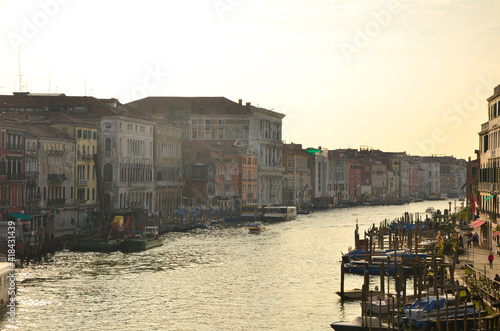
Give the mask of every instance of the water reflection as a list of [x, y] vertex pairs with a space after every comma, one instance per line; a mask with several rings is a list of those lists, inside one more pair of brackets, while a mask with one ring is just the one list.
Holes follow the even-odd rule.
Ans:
[[[54, 255], [51, 262], [18, 270], [18, 300], [16, 322], [11, 326], [3, 315], [2, 328], [16, 327], [23, 330], [35, 329], [89, 329], [122, 330], [125, 324], [127, 329], [230, 330], [257, 330], [270, 329], [305, 330], [328, 329], [331, 322], [338, 320], [348, 320], [360, 313], [359, 302], [341, 302], [335, 291], [339, 290], [340, 278], [340, 254], [354, 244], [354, 228], [357, 217], [362, 231], [374, 223], [400, 216], [406, 211], [425, 211], [429, 202], [402, 206], [357, 208], [326, 211], [301, 216], [295, 221], [266, 225], [267, 231], [259, 235], [249, 234], [245, 224], [219, 226], [190, 233], [172, 233], [165, 237], [164, 246], [140, 253], [125, 254], [118, 252], [112, 254], [60, 252]], [[357, 275], [346, 275], [345, 288], [361, 287], [363, 279]], [[442, 209], [449, 203], [444, 200]], [[378, 285], [374, 278], [373, 286]]]

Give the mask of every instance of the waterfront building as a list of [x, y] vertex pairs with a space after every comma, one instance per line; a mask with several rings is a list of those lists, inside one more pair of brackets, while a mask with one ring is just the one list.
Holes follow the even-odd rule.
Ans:
[[[153, 192], [154, 188], [153, 179], [153, 131], [155, 123], [137, 112], [121, 108], [120, 111], [109, 115], [101, 116], [99, 124], [101, 133], [99, 142], [101, 149], [99, 156], [99, 165], [102, 169], [103, 195], [104, 204], [115, 210], [126, 209], [138, 209], [150, 212], [154, 207]], [[180, 154], [180, 148], [175, 152]]]
[[25, 129], [20, 125], [13, 121], [8, 120], [4, 115], [0, 123], [0, 221], [6, 225], [8, 220], [8, 216], [14, 215], [24, 212], [25, 196], [25, 172], [24, 174], [25, 164], [24, 148], [25, 140]]
[[467, 164], [467, 169], [466, 192], [466, 205], [471, 206], [473, 202], [475, 196], [477, 200], [478, 194], [477, 190], [478, 188], [478, 180], [480, 165], [479, 154], [479, 150], [475, 150], [477, 157], [473, 160], [469, 157]]
[[387, 197], [387, 166], [379, 161], [374, 161], [371, 165], [370, 173], [371, 175], [371, 183], [372, 187], [371, 190], [372, 198], [376, 201], [386, 201]]
[[254, 204], [258, 204], [258, 158], [256, 154], [250, 150], [246, 149], [241, 155], [241, 187], [242, 185], [241, 194], [242, 205]]
[[[50, 124], [33, 122], [24, 124], [27, 130], [25, 151], [26, 155], [26, 213], [34, 218], [27, 230], [37, 231], [38, 227], [43, 226], [45, 230], [52, 229], [56, 232], [67, 231], [75, 231], [78, 225], [78, 212], [75, 205], [76, 169], [75, 163], [76, 157], [76, 140], [65, 133], [57, 131]], [[43, 122], [51, 122], [47, 120]]]
[[222, 97], [149, 97], [126, 104], [135, 110], [140, 108], [143, 113], [155, 118], [164, 120], [181, 128], [183, 137], [192, 141], [208, 140], [233, 141], [238, 140], [240, 146], [248, 149], [256, 154], [258, 158], [258, 194], [257, 199], [258, 203], [282, 204], [282, 181], [284, 169], [282, 165], [282, 120], [285, 115], [264, 108], [252, 106], [248, 101], [244, 106], [241, 98], [237, 103]]
[[422, 181], [420, 181], [421, 175], [421, 171], [423, 171], [420, 166], [420, 156], [410, 156], [409, 159], [409, 169], [408, 173], [409, 177], [409, 195], [410, 199], [424, 198], [420, 194]]
[[440, 177], [440, 165], [436, 158], [430, 157], [422, 157], [421, 160], [420, 166], [422, 170], [421, 173], [421, 181], [423, 184], [422, 189], [422, 193], [423, 197], [428, 198], [438, 198], [441, 192], [440, 185], [441, 182]]
[[355, 158], [349, 160], [349, 176], [348, 180], [349, 190], [349, 195], [351, 202], [360, 202], [361, 198], [361, 163]]
[[493, 94], [488, 99], [488, 121], [482, 124], [479, 134], [479, 141], [480, 145], [479, 154], [480, 165], [479, 172], [479, 184], [478, 188], [479, 194], [477, 198], [480, 209], [480, 219], [488, 222], [488, 226], [483, 227], [483, 238], [490, 238], [489, 242], [491, 247], [491, 240], [490, 236], [491, 232], [490, 228], [497, 225], [497, 221], [499, 213], [499, 200], [498, 195], [500, 192], [500, 131], [500, 84], [494, 88]]
[[182, 130], [176, 126], [168, 124], [164, 122], [157, 121], [154, 125], [154, 130], [153, 143], [154, 147], [153, 154], [153, 166], [154, 170], [153, 174], [154, 178], [153, 182], [154, 196], [153, 203], [150, 210], [157, 215], [167, 215], [168, 218], [172, 218], [177, 212], [179, 207], [182, 203], [182, 192], [184, 183], [183, 174], [184, 172], [182, 158]]
[[328, 168], [329, 174], [329, 184], [328, 195], [334, 197], [334, 201], [332, 202], [336, 205], [339, 204], [343, 204], [349, 201], [349, 161], [345, 152], [341, 150], [328, 150], [328, 160], [329, 164]]
[[91, 225], [91, 215], [97, 210], [97, 182], [95, 172], [95, 167], [94, 156], [97, 152], [98, 145], [97, 132], [97, 128], [95, 124], [84, 119], [74, 117], [64, 113], [51, 114], [50, 119], [51, 122], [50, 127], [56, 130], [58, 136], [66, 136], [73, 141], [72, 149], [66, 148], [64, 153], [68, 154], [69, 159], [64, 163], [72, 169], [65, 169], [65, 171], [70, 170], [71, 181], [72, 185], [69, 189], [69, 193], [63, 202], [63, 208], [68, 210], [67, 215], [59, 216], [60, 220], [56, 220], [56, 229], [58, 223], [63, 223], [67, 230], [74, 230], [75, 228], [88, 227]]
[[313, 191], [312, 200], [312, 205], [319, 207], [322, 207], [327, 205], [333, 203], [333, 197], [329, 197], [327, 189], [328, 187], [328, 149], [320, 147], [316, 148], [308, 148], [304, 150], [312, 156], [310, 160], [311, 164], [309, 167], [312, 169], [311, 174], [311, 179]]
[[282, 200], [285, 205], [296, 206], [300, 209], [307, 210], [311, 205], [312, 179], [311, 174], [311, 170], [308, 165], [312, 159], [312, 155], [304, 151], [301, 144], [296, 144], [292, 143], [283, 145], [283, 163], [285, 170], [283, 182], [283, 196]]

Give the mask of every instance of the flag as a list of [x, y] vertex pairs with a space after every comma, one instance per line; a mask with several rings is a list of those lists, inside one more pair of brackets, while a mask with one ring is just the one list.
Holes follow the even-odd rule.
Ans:
[[472, 214], [472, 219], [473, 221], [479, 218], [479, 214], [478, 207], [479, 207], [478, 205], [475, 197], [473, 197]]

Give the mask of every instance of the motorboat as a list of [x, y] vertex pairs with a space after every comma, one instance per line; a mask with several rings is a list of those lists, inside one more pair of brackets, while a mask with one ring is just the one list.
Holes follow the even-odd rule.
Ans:
[[365, 330], [369, 330], [370, 328], [373, 330], [385, 330], [383, 331], [389, 330], [388, 325], [381, 322], [377, 317], [373, 317], [364, 319], [362, 317], [358, 317], [348, 322], [336, 322], [329, 324], [334, 330], [339, 331]]
[[386, 315], [394, 309], [398, 307], [397, 300], [396, 296], [390, 294], [382, 294], [376, 295], [371, 297], [367, 302], [361, 302], [362, 313], [366, 314], [370, 313], [376, 315]]
[[259, 223], [251, 223], [248, 228], [249, 232], [252, 233], [260, 233], [264, 231], [265, 231], [265, 227], [263, 226]]
[[474, 309], [470, 304], [456, 307], [455, 296], [449, 297], [445, 296], [441, 297], [431, 296], [420, 298], [415, 300], [411, 305], [403, 308], [404, 317], [403, 318], [403, 324], [406, 326], [410, 326], [417, 328], [422, 328], [427, 327], [428, 321], [433, 320], [460, 319], [472, 317], [481, 313]]
[[425, 213], [429, 213], [433, 214], [435, 213], [435, 209], [432, 207], [428, 207], [425, 211]]
[[[361, 299], [362, 297], [362, 289], [358, 288], [354, 288], [354, 289], [344, 291], [343, 298], [346, 299]], [[376, 289], [374, 290], [370, 290], [369, 293], [371, 293], [373, 295], [378, 295], [382, 294], [382, 292]], [[336, 294], [340, 296], [342, 296], [342, 295], [341, 291], [337, 291]]]

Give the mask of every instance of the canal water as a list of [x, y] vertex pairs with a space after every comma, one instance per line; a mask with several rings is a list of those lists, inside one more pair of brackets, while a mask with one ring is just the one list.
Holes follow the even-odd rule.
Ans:
[[[330, 322], [352, 319], [360, 314], [359, 302], [342, 302], [335, 293], [340, 287], [340, 255], [354, 245], [354, 231], [357, 218], [361, 233], [373, 224], [378, 224], [386, 218], [391, 220], [407, 212], [424, 214], [425, 209], [430, 206], [442, 210], [449, 207], [449, 201], [455, 206], [455, 200], [444, 201], [428, 201], [399, 206], [371, 206], [329, 210], [301, 216], [293, 221], [265, 225], [269, 231], [259, 234], [249, 234], [245, 224], [226, 224], [187, 233], [171, 233], [165, 236], [164, 246], [144, 252], [127, 254], [79, 253], [64, 251], [56, 253], [49, 262], [17, 270], [17, 303], [14, 323], [8, 321], [9, 316], [2, 314], [0, 324], [2, 329], [15, 328], [21, 330], [214, 330], [328, 330]], [[346, 275], [346, 289], [360, 287], [363, 281], [360, 275]]]

